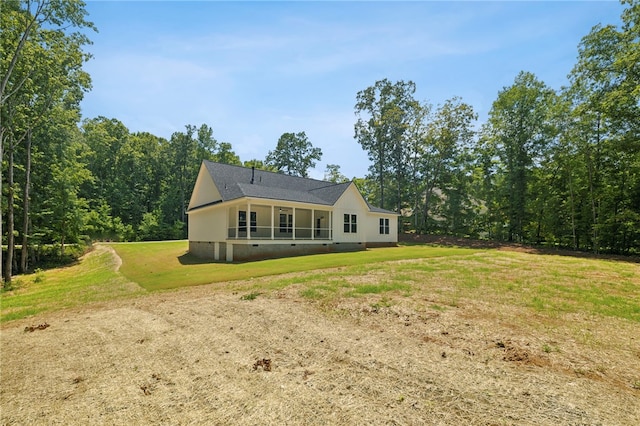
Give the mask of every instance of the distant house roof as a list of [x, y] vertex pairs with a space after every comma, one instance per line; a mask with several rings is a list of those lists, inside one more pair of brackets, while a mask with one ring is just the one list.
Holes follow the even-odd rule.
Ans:
[[[279, 200], [324, 205], [334, 205], [351, 184], [351, 182], [335, 183], [313, 179], [294, 176], [268, 171], [214, 162], [206, 160], [202, 161], [221, 195], [221, 200], [206, 205], [224, 202], [246, 197]], [[395, 214], [394, 212], [374, 207], [367, 203], [371, 211], [380, 213]], [[192, 210], [205, 206], [195, 206]]]

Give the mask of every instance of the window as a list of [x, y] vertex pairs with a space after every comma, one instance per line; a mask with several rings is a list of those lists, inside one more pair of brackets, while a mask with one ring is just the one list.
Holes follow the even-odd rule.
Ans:
[[289, 215], [282, 213], [279, 215], [280, 223], [279, 229], [281, 233], [292, 233], [293, 227], [293, 215], [289, 214]]
[[246, 232], [247, 230], [247, 224], [246, 211], [239, 211], [238, 226], [238, 231], [241, 232]]
[[347, 233], [357, 233], [357, 215], [353, 214], [352, 215], [348, 214], [344, 214], [344, 232]]
[[[247, 232], [247, 216], [246, 211], [239, 211], [238, 224], [238, 232]], [[257, 232], [257, 212], [250, 212], [250, 224], [251, 232]]]
[[389, 219], [387, 218], [380, 218], [379, 221], [379, 233], [382, 234], [389, 234]]

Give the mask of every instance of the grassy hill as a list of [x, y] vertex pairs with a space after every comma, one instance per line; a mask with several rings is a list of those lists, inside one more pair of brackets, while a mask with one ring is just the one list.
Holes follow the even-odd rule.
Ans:
[[[154, 292], [213, 283], [234, 291], [271, 292], [295, 285], [304, 297], [319, 300], [330, 300], [370, 293], [385, 294], [402, 294], [406, 296], [440, 295], [438, 300], [445, 305], [454, 305], [462, 298], [482, 299], [495, 303], [516, 305], [552, 315], [569, 312], [579, 312], [617, 317], [640, 322], [640, 265], [631, 262], [503, 251], [494, 249], [408, 245], [392, 248], [371, 249], [363, 252], [326, 254], [242, 263], [205, 263], [189, 255], [186, 241], [121, 243], [100, 246], [75, 265], [18, 277], [14, 290], [1, 295], [1, 322], [17, 319], [43, 312], [75, 307], [85, 304], [138, 296]], [[448, 290], [440, 289], [444, 282]]]

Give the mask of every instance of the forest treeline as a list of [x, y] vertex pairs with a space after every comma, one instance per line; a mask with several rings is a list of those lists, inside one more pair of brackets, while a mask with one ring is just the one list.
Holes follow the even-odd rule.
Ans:
[[[524, 71], [498, 93], [485, 123], [479, 123], [472, 106], [455, 97], [438, 106], [415, 98], [416, 86], [412, 81], [381, 80], [355, 94], [354, 138], [370, 156], [369, 175], [353, 179], [370, 203], [401, 213], [402, 231], [454, 235], [566, 247], [597, 252], [640, 254], [640, 1], [623, 0], [622, 25], [596, 25], [577, 47], [577, 61], [570, 73], [567, 87], [551, 88], [532, 73]], [[186, 237], [186, 208], [202, 159], [252, 166], [306, 177], [323, 153], [312, 145], [304, 132], [283, 134], [265, 159], [240, 160], [229, 142], [218, 142], [210, 125], [187, 125], [168, 139], [145, 132], [132, 132], [115, 117], [82, 118], [80, 103], [84, 93], [91, 89], [91, 79], [81, 66], [89, 59], [90, 35], [94, 29], [80, 0], [3, 1], [1, 12], [0, 136], [2, 163], [2, 209], [3, 277], [32, 268], [45, 244], [56, 244], [63, 255], [65, 245], [81, 241], [178, 239]], [[338, 164], [327, 165], [326, 180], [345, 181]]]

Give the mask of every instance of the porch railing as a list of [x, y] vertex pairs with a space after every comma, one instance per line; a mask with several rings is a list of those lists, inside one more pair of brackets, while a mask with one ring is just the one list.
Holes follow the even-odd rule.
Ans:
[[[294, 234], [296, 240], [331, 240], [331, 228], [319, 228], [295, 227], [295, 235], [293, 227], [273, 227], [273, 240], [294, 240]], [[256, 240], [272, 240], [272, 227], [268, 226], [255, 226], [247, 227], [243, 226], [241, 227], [228, 227], [228, 239], [247, 240], [247, 239]]]

